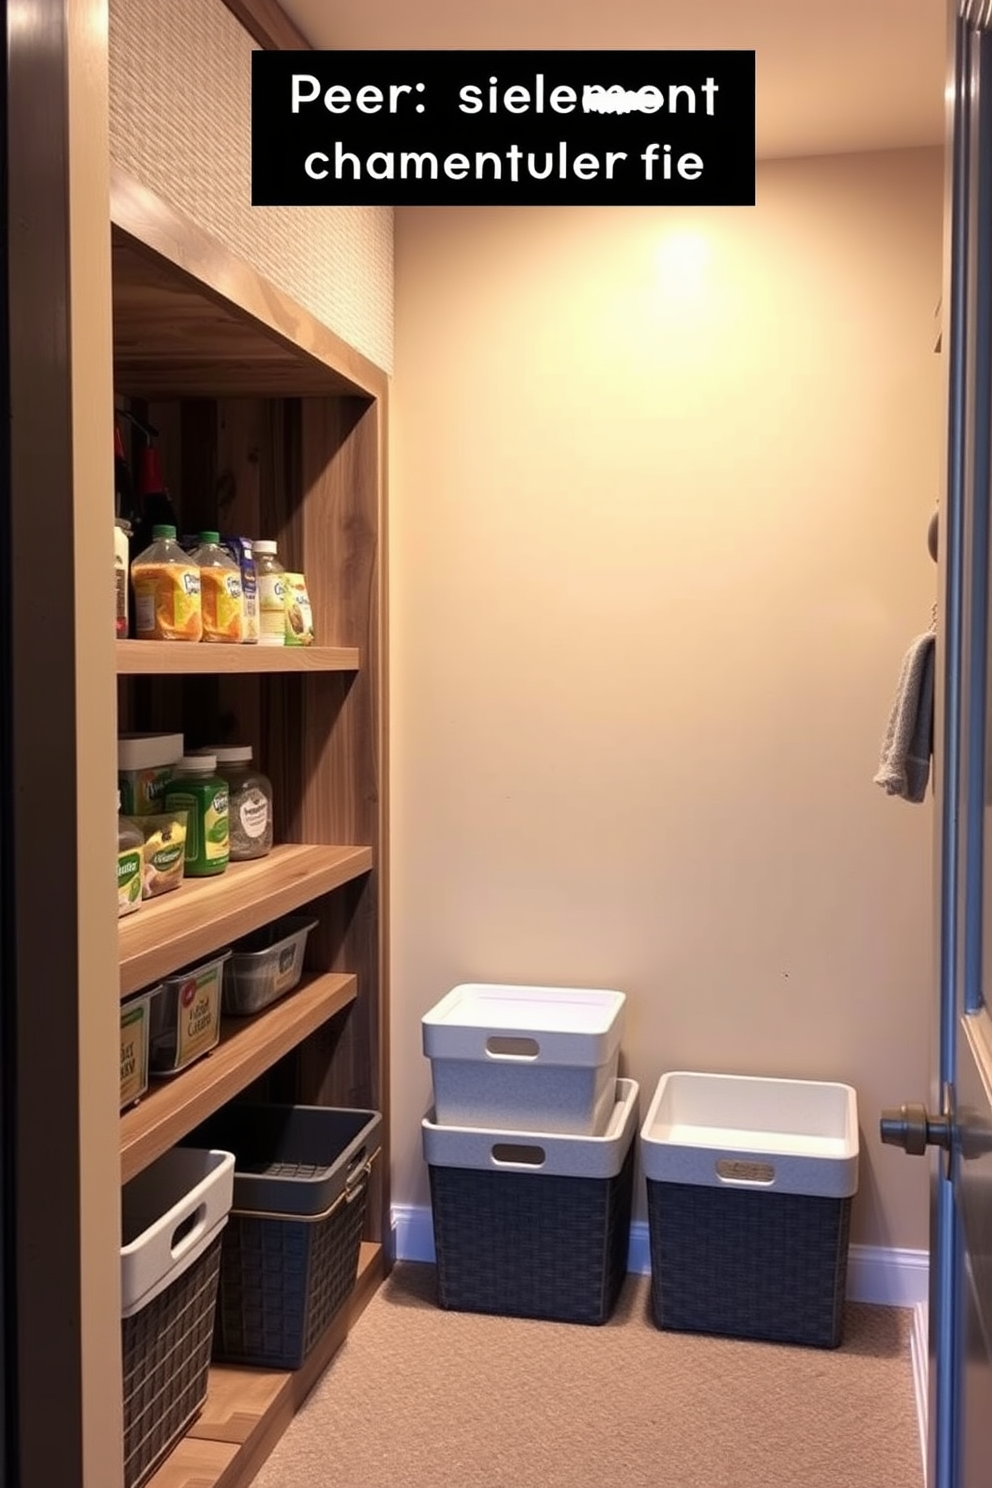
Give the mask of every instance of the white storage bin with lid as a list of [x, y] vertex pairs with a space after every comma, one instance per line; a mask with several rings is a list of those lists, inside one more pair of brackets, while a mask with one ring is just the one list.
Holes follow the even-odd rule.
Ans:
[[858, 1185], [859, 1140], [856, 1092], [847, 1084], [679, 1071], [662, 1076], [641, 1130], [640, 1151], [647, 1189], [654, 1319], [658, 1327], [834, 1348], [841, 1342], [851, 1202]]
[[233, 1201], [235, 1156], [222, 1151], [179, 1148], [168, 1151], [122, 1189], [121, 1330], [123, 1363], [125, 1488], [138, 1488], [178, 1442], [205, 1402], [214, 1326], [223, 1230]]
[[423, 1053], [431, 1060], [435, 1119], [440, 1126], [485, 1127], [577, 1135], [599, 1135], [605, 1131], [613, 1112], [626, 995], [618, 991], [495, 984], [463, 984], [456, 987], [422, 1018]]

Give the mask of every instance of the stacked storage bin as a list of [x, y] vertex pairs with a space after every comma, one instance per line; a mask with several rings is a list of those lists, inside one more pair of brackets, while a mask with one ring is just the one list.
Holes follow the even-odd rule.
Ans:
[[369, 1110], [237, 1103], [216, 1113], [187, 1139], [194, 1144], [222, 1147], [234, 1154], [232, 1208], [222, 1244], [212, 1357], [219, 1361], [290, 1370], [299, 1368], [351, 1295], [357, 1275], [370, 1175], [380, 1152], [381, 1113]]
[[434, 1108], [422, 1124], [423, 1150], [429, 1168], [440, 1306], [451, 1309], [594, 1324], [604, 1323], [613, 1311], [626, 1273], [639, 1093], [636, 1082], [617, 1078], [625, 998], [615, 991], [465, 983], [454, 989], [422, 1019], [423, 1049], [432, 1066]]

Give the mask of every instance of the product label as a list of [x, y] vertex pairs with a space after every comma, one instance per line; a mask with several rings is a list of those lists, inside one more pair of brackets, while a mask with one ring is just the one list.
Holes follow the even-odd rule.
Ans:
[[269, 826], [269, 802], [263, 793], [253, 791], [241, 801], [238, 813], [242, 830], [247, 837], [256, 840], [264, 836]]
[[137, 819], [146, 832], [144, 848], [144, 898], [150, 898], [179, 886], [184, 875], [184, 856], [187, 831], [186, 822], [188, 812], [184, 809], [180, 816], [149, 814]]
[[219, 1036], [219, 967], [215, 966], [201, 975], [189, 978], [180, 989], [178, 1014], [179, 1018], [177, 1060], [177, 1067], [181, 1067], [213, 1047]]
[[202, 632], [202, 624], [199, 568], [169, 563], [152, 563], [133, 567], [132, 574], [135, 596], [136, 627], [139, 638], [200, 640]]
[[128, 583], [126, 566], [117, 561], [116, 570], [116, 638], [126, 638], [128, 630]]
[[284, 576], [280, 574], [265, 574], [258, 578], [258, 598], [260, 639], [273, 644], [285, 644]]
[[122, 1010], [121, 1020], [120, 1067], [120, 1104], [122, 1108], [139, 1098], [147, 1086], [145, 1047], [145, 1029], [146, 1007], [143, 1002], [128, 1010]]
[[118, 917], [134, 912], [140, 907], [142, 894], [142, 855], [137, 849], [128, 849], [117, 854]]
[[201, 854], [202, 837], [201, 804], [198, 798], [193, 794], [171, 789], [167, 794], [165, 803], [168, 811], [186, 811], [185, 864], [195, 866]]
[[243, 629], [243, 602], [240, 576], [230, 570], [204, 568], [200, 575], [204, 638], [233, 642], [241, 642]]
[[314, 631], [312, 609], [304, 576], [300, 574], [286, 574], [284, 588], [285, 634], [285, 644], [291, 646], [308, 646], [314, 644]]
[[226, 790], [218, 789], [214, 794], [204, 814], [204, 852], [208, 862], [222, 862], [227, 860], [229, 855], [229, 817], [228, 794]]
[[136, 771], [118, 773], [118, 787], [121, 792], [121, 810], [124, 815], [134, 816], [154, 814], [160, 810], [165, 785], [173, 773], [171, 767], [165, 766]]
[[154, 589], [150, 591], [136, 589], [135, 596], [136, 628], [139, 637], [153, 637], [156, 629], [156, 597]]

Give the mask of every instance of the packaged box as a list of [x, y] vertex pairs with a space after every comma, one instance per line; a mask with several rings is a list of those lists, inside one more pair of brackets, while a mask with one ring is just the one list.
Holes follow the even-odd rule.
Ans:
[[175, 810], [170, 812], [140, 815], [131, 819], [144, 835], [142, 878], [142, 897], [148, 899], [179, 887], [185, 875], [185, 859], [187, 832], [187, 811]]
[[309, 646], [314, 644], [314, 630], [311, 604], [304, 574], [287, 572], [284, 576], [285, 644], [289, 646]]
[[251, 538], [222, 535], [220, 545], [239, 565], [241, 572], [244, 622], [243, 643], [257, 644], [259, 637], [259, 623], [257, 579]]
[[149, 1014], [150, 992], [143, 992], [122, 1002], [120, 1017], [120, 1106], [121, 1110], [137, 1101], [148, 1089]]

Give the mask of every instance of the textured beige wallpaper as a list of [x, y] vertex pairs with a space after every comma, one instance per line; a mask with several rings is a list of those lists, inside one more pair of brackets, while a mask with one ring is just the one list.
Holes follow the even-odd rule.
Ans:
[[393, 264], [392, 211], [387, 208], [252, 208], [250, 204], [250, 56], [254, 43], [220, 0], [110, 0], [110, 106], [112, 159], [255, 265], [257, 269], [385, 371], [392, 371]]
[[927, 1247], [927, 1167], [878, 1144], [879, 1109], [926, 1096], [932, 985], [931, 808], [887, 798], [872, 782], [900, 662], [910, 639], [928, 627], [936, 579], [925, 536], [941, 474], [941, 361], [933, 352], [933, 310], [941, 289], [941, 152], [909, 151], [760, 165], [754, 210], [400, 210], [397, 214], [397, 359], [391, 422], [391, 901], [394, 1201], [427, 1203], [419, 1124], [431, 1094], [419, 1019], [455, 982], [478, 979], [621, 987], [629, 997], [623, 1068], [642, 1084], [644, 1110], [663, 1070], [696, 1069], [849, 1081], [858, 1091], [864, 1154], [853, 1236], [860, 1244]]

